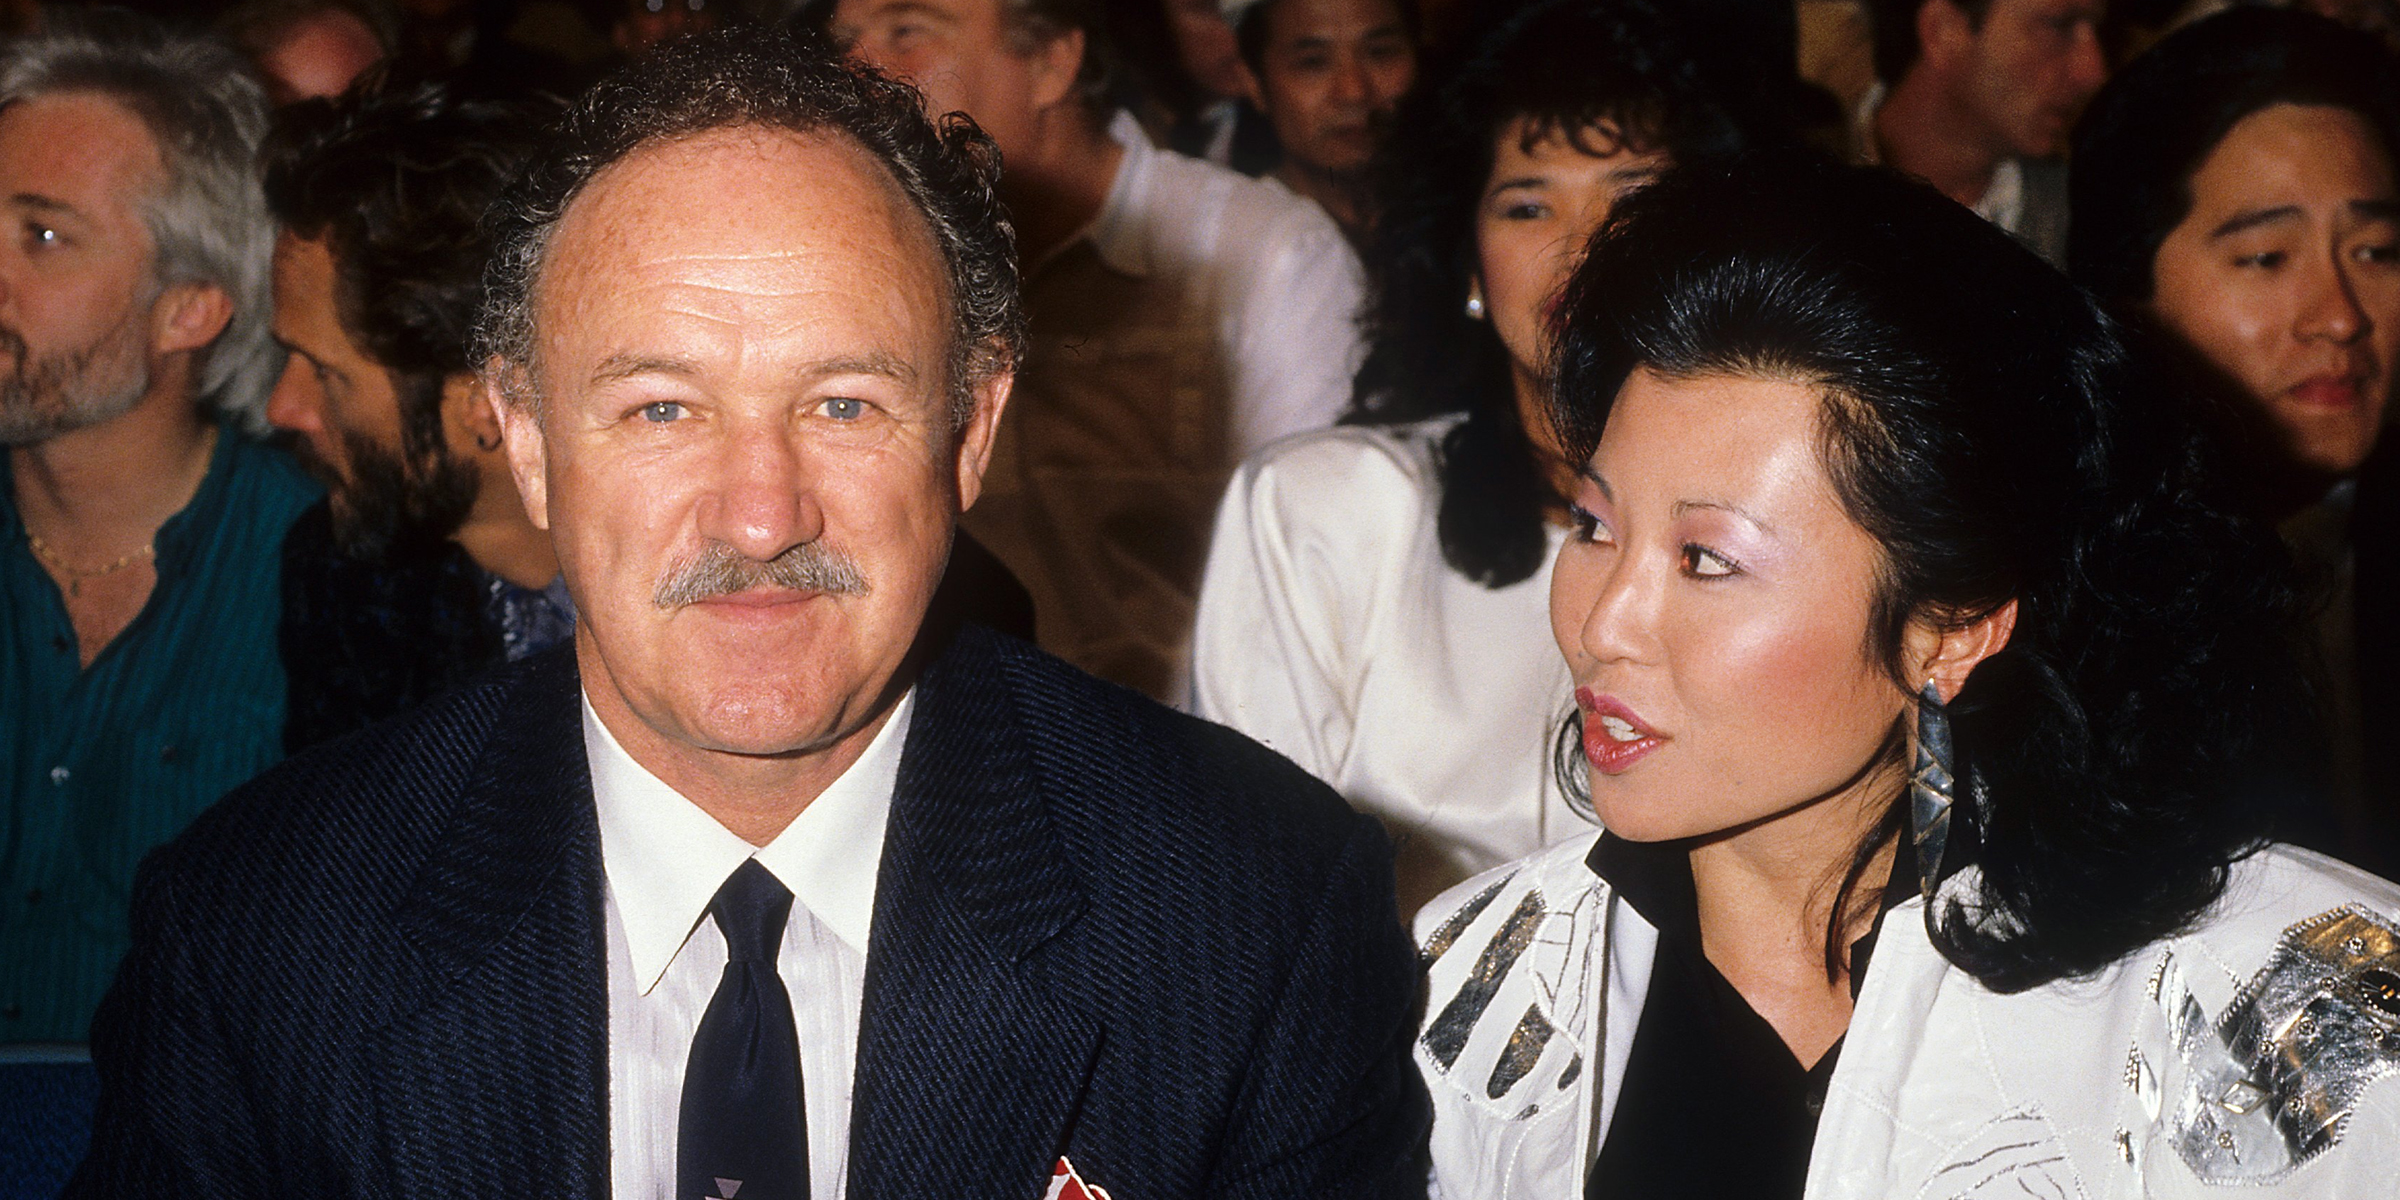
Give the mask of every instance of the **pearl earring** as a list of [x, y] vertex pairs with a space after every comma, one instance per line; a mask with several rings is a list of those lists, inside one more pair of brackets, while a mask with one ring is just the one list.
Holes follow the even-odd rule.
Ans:
[[1471, 280], [1469, 292], [1465, 304], [1465, 313], [1472, 320], [1483, 320], [1486, 315], [1485, 301], [1481, 293], [1479, 280]]

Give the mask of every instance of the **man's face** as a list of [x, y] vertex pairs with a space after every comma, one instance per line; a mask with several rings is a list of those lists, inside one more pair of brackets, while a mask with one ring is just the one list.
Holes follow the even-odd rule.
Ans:
[[1959, 80], [1962, 103], [1984, 122], [1995, 146], [2020, 157], [2048, 157], [2063, 153], [2076, 116], [2106, 80], [2106, 63], [2098, 38], [2098, 23], [2105, 11], [2103, 0], [1993, 0], [1965, 48]]
[[2286, 459], [2320, 475], [2344, 475], [2359, 469], [2381, 436], [2400, 354], [2400, 181], [2373, 126], [2350, 109], [2277, 103], [2249, 114], [2233, 125], [2191, 176], [2192, 205], [2184, 220], [2165, 237], [2153, 262], [2152, 310], [2161, 321], [2240, 388], [2277, 435]]
[[301, 461], [328, 489], [337, 541], [352, 554], [371, 555], [405, 532], [444, 537], [453, 531], [474, 501], [478, 482], [472, 469], [450, 457], [445, 444], [432, 446], [422, 462], [411, 463], [404, 437], [400, 398], [391, 373], [354, 343], [338, 316], [336, 262], [326, 242], [281, 234], [274, 255], [274, 335], [288, 352], [284, 370], [270, 396], [266, 415], [271, 423], [294, 434]]
[[962, 111], [975, 120], [1009, 158], [1025, 155], [1040, 114], [1051, 98], [1040, 56], [1021, 54], [1009, 33], [1001, 0], [838, 0], [830, 23], [835, 37], [848, 45], [851, 55], [916, 86], [924, 93], [929, 116]]
[[1346, 176], [1364, 169], [1384, 136], [1394, 107], [1415, 79], [1416, 55], [1399, 10], [1392, 0], [1272, 0], [1256, 18], [1267, 22], [1259, 76], [1261, 106], [1271, 120], [1285, 153], [1322, 172]]
[[[963, 437], [952, 428], [947, 360], [952, 336], [946, 275], [932, 235], [878, 162], [845, 138], [737, 127], [638, 150], [597, 175], [554, 230], [534, 299], [539, 406], [503, 406], [509, 454], [532, 519], [550, 530], [579, 615], [578, 656], [595, 710], [635, 755], [741, 770], [741, 759], [812, 754], [850, 741], [883, 713], [946, 559], [957, 514], [974, 496], [1007, 380], [984, 383]], [[776, 195], [775, 205], [719, 203], [730, 195]]]
[[157, 293], [152, 270], [153, 246], [139, 206], [162, 186], [163, 170], [156, 145], [142, 121], [117, 102], [94, 93], [61, 93], [21, 101], [0, 110], [0, 203], [9, 223], [0, 247], [0, 444], [27, 444], [112, 420], [132, 407], [149, 387], [152, 309]]

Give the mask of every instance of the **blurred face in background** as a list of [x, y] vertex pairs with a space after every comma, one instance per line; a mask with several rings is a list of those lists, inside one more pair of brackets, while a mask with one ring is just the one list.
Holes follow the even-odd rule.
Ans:
[[627, 54], [640, 54], [670, 38], [717, 28], [721, 20], [720, 5], [707, 0], [627, 0], [611, 32], [612, 44]]
[[372, 29], [355, 14], [336, 8], [326, 8], [299, 18], [283, 29], [255, 61], [271, 100], [279, 106], [303, 99], [340, 96], [358, 76], [384, 58], [383, 48]]
[[1251, 19], [1265, 22], [1254, 101], [1271, 121], [1285, 155], [1320, 173], [1343, 176], [1361, 173], [1388, 133], [1393, 110], [1416, 77], [1416, 50], [1395, 0], [1271, 0]]
[[1005, 157], [1023, 157], [1031, 144], [1042, 112], [1068, 93], [1080, 64], [1081, 34], [1071, 34], [1076, 52], [1072, 57], [1050, 52], [1055, 46], [1027, 51], [1009, 25], [1003, 0], [838, 0], [830, 27], [854, 57], [915, 85], [924, 93], [929, 116], [964, 111], [994, 139]]
[[1565, 283], [1589, 239], [1623, 195], [1653, 178], [1669, 164], [1665, 154], [1626, 147], [1616, 128], [1602, 125], [1571, 132], [1520, 118], [1507, 123], [1497, 135], [1492, 170], [1485, 184], [1476, 215], [1477, 279], [1487, 318], [1510, 354], [1521, 398], [1539, 394], [1546, 375], [1543, 331]]
[[1217, 0], [1162, 0], [1180, 63], [1187, 75], [1205, 92], [1217, 99], [1235, 99], [1249, 94], [1253, 84], [1248, 68], [1243, 61], [1234, 31], [1221, 12]]
[[1957, 100], [1983, 123], [1994, 148], [2022, 157], [2047, 157], [2064, 153], [2075, 118], [2106, 80], [2107, 64], [2099, 41], [2098, 24], [2106, 9], [2102, 0], [1992, 0], [1977, 23], [1946, 0], [1930, 0], [1927, 6], [1948, 8], [1957, 30], [1950, 39], [1958, 56]]
[[2313, 472], [2340, 475], [2356, 470], [2380, 435], [2400, 347], [2400, 198], [2392, 162], [2366, 119], [2344, 108], [2276, 104], [2249, 114], [2231, 128], [2190, 179], [2191, 210], [2163, 241], [2154, 262], [2152, 306], [2156, 317], [2244, 391], [2280, 435], [2287, 458]]
[[1635, 842], [1705, 837], [1759, 826], [1808, 809], [1835, 816], [1844, 831], [1896, 791], [1900, 765], [1883, 754], [1910, 699], [1868, 649], [1883, 551], [1843, 507], [1824, 466], [1821, 390], [1793, 381], [1736, 376], [1666, 377], [1643, 369], [1625, 382], [1574, 492], [1576, 530], [1559, 553], [1551, 594], [1554, 632], [1575, 681], [1595, 810], [1606, 828]]

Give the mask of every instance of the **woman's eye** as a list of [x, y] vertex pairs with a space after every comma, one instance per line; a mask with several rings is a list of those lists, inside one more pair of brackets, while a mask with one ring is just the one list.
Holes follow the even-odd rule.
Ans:
[[1686, 544], [1682, 549], [1685, 573], [1701, 578], [1714, 578], [1732, 575], [1738, 570], [1732, 561], [1712, 550], [1696, 544]]
[[668, 423], [680, 419], [686, 412], [684, 406], [676, 402], [661, 401], [646, 404], [638, 411], [644, 420], [654, 423]]
[[2361, 263], [2377, 265], [2391, 265], [2400, 262], [2400, 243], [2363, 244], [2354, 251], [2354, 258]]
[[2239, 257], [2235, 260], [2236, 266], [2251, 267], [2268, 270], [2278, 269], [2286, 260], [2286, 254], [2281, 251], [2266, 251]]
[[1570, 505], [1570, 516], [1575, 540], [1588, 543], [1606, 544], [1612, 541], [1612, 535], [1595, 514], [1579, 505]]
[[27, 245], [34, 248], [51, 248], [64, 244], [64, 239], [57, 229], [34, 222], [27, 222], [24, 227], [24, 239]]
[[823, 410], [826, 416], [838, 421], [853, 421], [864, 415], [866, 407], [863, 401], [853, 398], [836, 397], [825, 400], [823, 404]]
[[1542, 219], [1549, 215], [1548, 206], [1532, 201], [1523, 201], [1507, 205], [1501, 212], [1502, 219], [1514, 221], [1529, 221]]

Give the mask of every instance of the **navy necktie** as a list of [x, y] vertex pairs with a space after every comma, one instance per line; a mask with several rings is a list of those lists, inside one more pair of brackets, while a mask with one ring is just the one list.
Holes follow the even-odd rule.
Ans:
[[720, 888], [708, 909], [728, 942], [729, 962], [693, 1039], [680, 1102], [676, 1200], [806, 1200], [810, 1192], [800, 1066], [794, 1018], [789, 997], [775, 966], [793, 895], [754, 859], [744, 862]]

